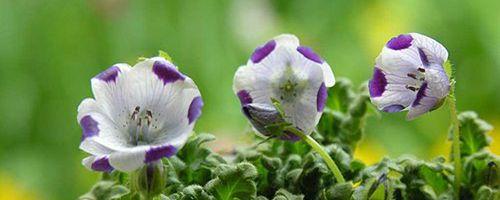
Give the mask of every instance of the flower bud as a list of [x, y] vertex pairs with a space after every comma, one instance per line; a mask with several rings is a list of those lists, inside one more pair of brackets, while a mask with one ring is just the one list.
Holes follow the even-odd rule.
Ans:
[[163, 164], [160, 159], [159, 161], [153, 162], [144, 166], [138, 170], [132, 173], [130, 177], [131, 184], [131, 188], [145, 197], [153, 197], [161, 193], [165, 187], [166, 181]]

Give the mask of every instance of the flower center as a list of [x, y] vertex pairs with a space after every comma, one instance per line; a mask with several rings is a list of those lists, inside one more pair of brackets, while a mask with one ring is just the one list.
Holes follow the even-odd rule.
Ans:
[[413, 84], [408, 84], [404, 87], [407, 87], [405, 88], [414, 92], [418, 91], [422, 85], [425, 81], [425, 73], [427, 71], [423, 68], [419, 67], [416, 72], [417, 73], [408, 73], [407, 76], [415, 80], [415, 83]]
[[282, 77], [278, 80], [276, 92], [278, 98], [282, 101], [292, 101], [303, 93], [303, 91], [306, 85], [306, 81], [305, 81], [296, 75], [293, 71], [292, 67], [287, 67]]
[[129, 143], [135, 146], [140, 145], [148, 144], [152, 142], [153, 138], [152, 137], [152, 127], [156, 128], [157, 127], [152, 125], [153, 119], [153, 113], [149, 110], [141, 110], [140, 106], [136, 106], [128, 120], [128, 125], [129, 139]]

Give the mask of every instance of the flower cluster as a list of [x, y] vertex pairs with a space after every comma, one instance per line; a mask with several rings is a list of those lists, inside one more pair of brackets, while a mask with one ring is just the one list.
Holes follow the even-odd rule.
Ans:
[[164, 157], [172, 156], [183, 146], [192, 130], [195, 122], [200, 115], [203, 104], [198, 88], [190, 78], [179, 72], [175, 65], [161, 57], [155, 57], [139, 62], [133, 68], [126, 64], [116, 64], [94, 77], [91, 81], [94, 98], [84, 99], [78, 107], [78, 121], [83, 131], [80, 149], [92, 155], [83, 160], [83, 164], [90, 169], [97, 171], [111, 171], [115, 169], [128, 172], [133, 171], [145, 165], [156, 161]]
[[[92, 170], [101, 171], [109, 171], [116, 170], [130, 172], [164, 157], [171, 157], [184, 145], [193, 129], [195, 122], [200, 115], [203, 104], [198, 88], [190, 78], [178, 71], [177, 67], [162, 57], [153, 57], [139, 62], [133, 68], [126, 64], [116, 64], [91, 79], [94, 98], [83, 99], [78, 109], [78, 121], [83, 131], [80, 148], [91, 155], [83, 160], [83, 164]], [[298, 38], [287, 33], [276, 37], [254, 51], [246, 65], [239, 67], [234, 77], [233, 89], [240, 101], [243, 112], [257, 132], [267, 137], [276, 137], [283, 140], [297, 141], [301, 138], [296, 132], [281, 128], [284, 126], [291, 127], [307, 136], [316, 128], [326, 103], [327, 89], [335, 84], [335, 79], [329, 64], [308, 47], [300, 45]], [[369, 90], [372, 102], [381, 110], [387, 112], [397, 112], [409, 109], [408, 119], [412, 119], [439, 106], [450, 90], [450, 81], [443, 67], [449, 54], [442, 45], [430, 38], [416, 33], [398, 35], [390, 40], [377, 58], [373, 75], [369, 83]]]

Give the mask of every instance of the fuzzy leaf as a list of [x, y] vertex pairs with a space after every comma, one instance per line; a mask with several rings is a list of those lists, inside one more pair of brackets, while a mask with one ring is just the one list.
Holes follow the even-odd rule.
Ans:
[[216, 177], [210, 181], [205, 185], [205, 189], [211, 194], [218, 200], [234, 200], [236, 199], [241, 200], [252, 199], [256, 198], [256, 185], [254, 181], [258, 174], [256, 168], [252, 164], [243, 162], [236, 165], [230, 165], [222, 164], [217, 167], [214, 173]]
[[461, 154], [462, 157], [465, 157], [480, 151], [489, 145], [491, 139], [485, 134], [491, 130], [492, 130], [492, 126], [478, 117], [477, 113], [470, 111], [466, 111], [468, 112], [463, 112], [459, 114], [458, 118], [460, 123], [460, 128]]
[[478, 193], [476, 199], [479, 200], [496, 200], [500, 199], [500, 191], [497, 189], [493, 189], [487, 186], [481, 186], [481, 187], [478, 191]]
[[130, 193], [129, 188], [128, 190], [125, 186], [119, 185], [112, 181], [100, 181], [94, 185], [91, 190], [91, 191], [78, 198], [81, 200], [114, 200], [119, 199]]
[[284, 189], [281, 189], [277, 191], [273, 200], [302, 200], [304, 199], [304, 195], [295, 195]]
[[353, 192], [353, 186], [351, 182], [348, 182], [344, 183], [340, 183], [333, 186], [326, 190], [324, 195], [323, 199], [330, 200], [348, 200], [350, 199]]
[[203, 147], [203, 144], [215, 140], [215, 138], [213, 135], [202, 133], [190, 138], [184, 147], [178, 152], [177, 157], [183, 162], [185, 166], [181, 168], [176, 168], [178, 172], [179, 176], [183, 183], [188, 184], [205, 184], [212, 176], [211, 171], [218, 165], [225, 162], [221, 157], [213, 153], [210, 149]]

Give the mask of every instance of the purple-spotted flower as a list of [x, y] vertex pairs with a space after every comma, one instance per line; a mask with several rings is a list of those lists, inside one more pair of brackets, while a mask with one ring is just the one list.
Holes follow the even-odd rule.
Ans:
[[92, 155], [82, 160], [85, 166], [96, 171], [111, 171], [115, 169], [120, 171], [131, 172], [145, 165], [156, 161], [162, 158], [174, 155], [185, 143], [192, 130], [196, 120], [200, 116], [203, 103], [198, 88], [190, 78], [179, 72], [175, 65], [161, 57], [154, 57], [142, 61], [131, 67], [126, 64], [116, 64], [91, 79], [92, 90], [95, 98], [84, 99], [79, 106], [77, 119], [83, 131], [80, 149]]
[[[271, 127], [276, 124], [288, 123], [304, 133], [309, 134], [313, 131], [319, 120], [323, 110], [327, 96], [327, 87], [333, 86], [335, 82], [334, 76], [330, 67], [324, 60], [309, 48], [300, 45], [297, 37], [289, 34], [284, 34], [276, 37], [254, 51], [246, 65], [239, 68], [235, 74], [233, 88], [241, 103], [243, 112], [257, 131], [265, 136], [274, 136]], [[280, 139], [296, 141], [301, 138], [292, 133], [286, 131], [278, 135]], [[278, 101], [283, 113], [276, 109], [272, 99]]]
[[448, 52], [440, 43], [426, 36], [416, 33], [400, 35], [389, 40], [376, 60], [373, 76], [369, 83], [369, 89], [372, 103], [378, 107], [378, 109], [387, 112], [396, 112], [408, 110], [407, 119], [411, 120], [425, 113], [438, 108], [449, 93], [450, 85], [450, 80], [443, 67], [448, 57]]

